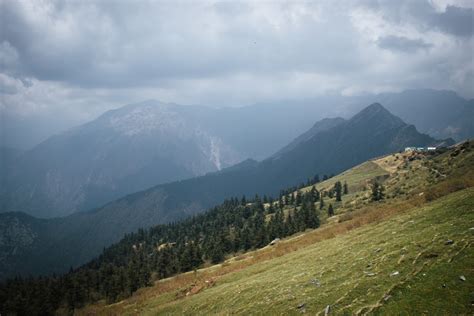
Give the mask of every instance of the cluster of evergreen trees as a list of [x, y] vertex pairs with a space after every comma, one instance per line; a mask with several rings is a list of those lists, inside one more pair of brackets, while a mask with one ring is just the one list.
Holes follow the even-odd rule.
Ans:
[[[227, 255], [264, 247], [276, 238], [282, 238], [320, 225], [318, 206], [320, 210], [324, 208], [324, 197], [335, 197], [336, 201], [341, 201], [342, 195], [348, 193], [347, 184], [337, 181], [331, 190], [319, 192], [314, 185], [320, 179], [316, 176], [305, 184], [281, 191], [278, 199], [256, 196], [250, 202], [245, 198], [231, 198], [220, 205], [202, 214], [179, 222], [156, 226], [147, 230], [141, 229], [134, 233], [128, 234], [119, 242], [105, 249], [99, 257], [84, 265], [61, 276], [11, 279], [0, 285], [0, 312], [19, 314], [53, 314], [59, 307], [71, 311], [88, 303], [103, 299], [110, 303], [129, 296], [139, 288], [151, 285], [152, 280], [165, 278], [180, 273], [197, 269], [206, 262], [213, 263], [222, 262]], [[334, 215], [334, 208], [330, 203], [327, 210], [329, 217]], [[301, 189], [308, 185], [312, 187], [304, 193]]]
[[[275, 238], [281, 238], [311, 228], [318, 228], [320, 223], [315, 204], [322, 199], [322, 194], [314, 187], [305, 193], [300, 190], [292, 191], [292, 189], [282, 191], [278, 199], [256, 197], [251, 201], [247, 201], [245, 197], [228, 199], [222, 204], [202, 214], [180, 222], [156, 226], [147, 230], [142, 229], [135, 233], [128, 234], [118, 243], [106, 248], [98, 258], [81, 267], [61, 276], [30, 278], [17, 278], [6, 281], [0, 287], [0, 313], [33, 314], [51, 314], [60, 307], [71, 310], [104, 298], [110, 303], [131, 295], [136, 289], [150, 285], [153, 279], [166, 277], [199, 268], [205, 261], [215, 263], [223, 261], [226, 255], [265, 246]], [[313, 184], [318, 178], [307, 182]]]

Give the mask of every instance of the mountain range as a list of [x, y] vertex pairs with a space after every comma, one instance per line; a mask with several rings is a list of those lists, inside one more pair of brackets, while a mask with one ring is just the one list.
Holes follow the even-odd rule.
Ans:
[[4, 223], [0, 232], [0, 251], [2, 278], [15, 273], [48, 273], [65, 271], [69, 267], [83, 263], [99, 254], [102, 248], [118, 240], [125, 234], [144, 227], [175, 221], [201, 212], [232, 196], [277, 195], [280, 189], [296, 185], [315, 175], [331, 174], [339, 172], [374, 157], [401, 150], [407, 146], [423, 146], [440, 144], [440, 142], [427, 135], [419, 133], [413, 125], [408, 125], [377, 103], [369, 106], [348, 120], [338, 118], [319, 121], [313, 127], [275, 154], [260, 162], [249, 160], [225, 169], [198, 177], [159, 185], [127, 196], [90, 211], [77, 213], [62, 218], [48, 219], [39, 219], [20, 213], [8, 213], [0, 214], [0, 222]]
[[[301, 134], [296, 143], [311, 135], [310, 125], [326, 116], [338, 116], [347, 117], [359, 111], [375, 99], [381, 100], [388, 110], [432, 137], [460, 140], [474, 136], [474, 104], [449, 91], [423, 90], [411, 90], [398, 93], [387, 93], [354, 97], [336, 96], [327, 96], [301, 101], [284, 101], [237, 108], [213, 108], [202, 106], [184, 106], [154, 101], [146, 101], [107, 112], [95, 120], [52, 137], [30, 150], [12, 156], [12, 149], [2, 150], [0, 176], [2, 183], [0, 190], [0, 212], [15, 211], [25, 212], [36, 217], [49, 218], [66, 215], [99, 207], [120, 197], [157, 185], [202, 175], [229, 167], [247, 158], [261, 160], [273, 155]], [[319, 122], [317, 128], [325, 127], [324, 122]], [[328, 121], [328, 125], [338, 121]]]
[[108, 112], [91, 122], [73, 129], [49, 139], [22, 156], [9, 169], [4, 178], [7, 183], [3, 186], [1, 210], [20, 210], [39, 217], [51, 217], [67, 215], [74, 212], [87, 210], [132, 192], [139, 191], [154, 185], [192, 177], [219, 170], [240, 161], [239, 154], [219, 138], [189, 116], [189, 107], [148, 101]]

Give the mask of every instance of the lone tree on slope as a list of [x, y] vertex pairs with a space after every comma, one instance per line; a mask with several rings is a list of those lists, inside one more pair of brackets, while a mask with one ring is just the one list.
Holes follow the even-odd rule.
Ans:
[[337, 181], [334, 185], [334, 189], [336, 196], [336, 201], [341, 201], [342, 199], [342, 185], [340, 181]]
[[379, 201], [383, 199], [384, 197], [384, 187], [377, 181], [375, 181], [372, 186], [372, 201]]
[[334, 216], [334, 212], [332, 204], [329, 204], [328, 209], [328, 217], [330, 217]]

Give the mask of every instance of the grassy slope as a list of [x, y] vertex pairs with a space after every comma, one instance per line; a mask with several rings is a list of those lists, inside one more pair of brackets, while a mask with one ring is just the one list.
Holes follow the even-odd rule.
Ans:
[[[275, 246], [252, 252], [230, 259], [226, 263], [157, 282], [154, 287], [141, 290], [131, 298], [113, 305], [106, 306], [102, 303], [87, 307], [78, 313], [127, 314], [141, 313], [145, 314], [166, 313], [181, 314], [274, 313], [279, 314], [300, 313], [303, 309], [310, 314], [321, 313], [328, 304], [334, 314], [347, 314], [372, 312], [378, 314], [473, 314], [471, 303], [474, 299], [474, 278], [472, 245], [474, 238], [474, 188], [457, 191], [427, 204], [424, 199], [428, 193], [445, 195], [449, 190], [436, 180], [438, 172], [457, 182], [472, 178], [473, 152], [453, 158], [447, 153], [429, 161], [425, 159], [410, 161], [392, 156], [363, 164], [345, 173], [343, 177], [353, 189], [337, 210], [341, 215], [330, 221], [321, 228], [283, 241]], [[391, 198], [382, 205], [367, 202], [367, 188], [365, 184], [371, 177], [392, 174], [386, 181], [387, 193]], [[318, 188], [330, 187], [337, 178], [320, 184]], [[444, 245], [447, 239], [455, 240], [453, 245]], [[396, 271], [400, 273], [395, 276], [389, 275]], [[465, 275], [466, 282], [458, 278]], [[304, 302], [304, 308], [296, 308]], [[434, 190], [426, 191], [434, 185]]]

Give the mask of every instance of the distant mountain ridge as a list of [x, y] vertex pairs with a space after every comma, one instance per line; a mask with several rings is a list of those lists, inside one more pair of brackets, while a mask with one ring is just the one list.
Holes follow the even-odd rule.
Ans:
[[[102, 248], [120, 239], [125, 233], [134, 231], [140, 228], [178, 220], [200, 212], [221, 202], [226, 198], [236, 196], [260, 194], [277, 194], [281, 189], [298, 184], [317, 174], [330, 174], [339, 172], [374, 157], [401, 150], [408, 146], [425, 146], [438, 143], [438, 141], [417, 131], [415, 127], [407, 124], [391, 114], [379, 104], [373, 104], [349, 120], [336, 119], [331, 125], [325, 120], [315, 124], [312, 129], [312, 136], [296, 138], [291, 149], [280, 153], [260, 162], [249, 160], [233, 167], [199, 177], [156, 186], [109, 203], [93, 211], [74, 214], [60, 219], [42, 220], [27, 217], [35, 232], [34, 241], [24, 248], [18, 247], [15, 255], [2, 254], [3, 260], [1, 271], [5, 271], [3, 276], [13, 273], [49, 273], [61, 271], [84, 262], [99, 254]], [[0, 215], [0, 219], [5, 216], [15, 217], [14, 213]]]
[[283, 148], [273, 155], [275, 157], [284, 154], [284, 153], [292, 150], [300, 144], [310, 139], [320, 132], [334, 127], [346, 121], [342, 118], [327, 118], [317, 122], [307, 131], [296, 138], [289, 144]]
[[40, 217], [64, 216], [79, 210], [87, 210], [127, 194], [159, 184], [196, 176], [221, 169], [234, 164], [242, 159], [238, 153], [218, 137], [190, 118], [185, 107], [148, 101], [107, 112], [93, 121], [51, 138], [25, 154], [13, 164], [6, 176], [7, 184], [2, 188], [1, 211], [21, 210]]
[[377, 99], [390, 111], [401, 118], [407, 123], [415, 125], [417, 129], [436, 138], [452, 138], [459, 141], [474, 137], [474, 124], [471, 123], [474, 119], [474, 100], [467, 100], [461, 97], [452, 91], [425, 89], [417, 90], [406, 90], [399, 93], [384, 93], [377, 95]]
[[[451, 91], [427, 89], [414, 89], [397, 92], [392, 92], [354, 96], [345, 96], [337, 94], [330, 94], [309, 98], [298, 98], [267, 101], [235, 108], [226, 107], [225, 101], [217, 107], [197, 106], [189, 106], [187, 112], [209, 129], [211, 134], [218, 135], [225, 143], [229, 144], [246, 158], [262, 160], [287, 144], [293, 139], [311, 127], [315, 121], [327, 117], [338, 117], [349, 118], [367, 105], [378, 101], [392, 113], [408, 123], [416, 126], [419, 131], [441, 139], [450, 137], [458, 141], [474, 137], [474, 127], [471, 123], [474, 119], [474, 100], [468, 100]], [[30, 117], [16, 116], [12, 113], [5, 112], [0, 131], [0, 146], [7, 146], [25, 149], [30, 149], [48, 135], [52, 135], [71, 126], [60, 115], [53, 117], [43, 115]]]
[[[409, 90], [404, 92], [350, 97], [337, 95], [323, 96], [308, 100], [272, 102], [239, 108], [213, 108], [202, 106], [184, 106], [151, 100], [126, 106], [103, 114], [98, 119], [51, 138], [33, 149], [11, 159], [5, 154], [0, 171], [2, 182], [0, 189], [0, 212], [13, 211], [23, 211], [38, 217], [50, 217], [61, 216], [98, 207], [122, 196], [160, 184], [200, 175], [222, 169], [248, 158], [262, 160], [277, 152], [292, 149], [295, 144], [307, 139], [319, 130], [310, 129], [314, 122], [326, 116], [340, 116], [346, 118], [374, 101], [382, 102], [388, 110], [425, 133], [437, 138], [452, 137], [457, 140], [474, 137], [474, 100], [468, 101], [449, 91], [425, 90]], [[318, 129], [327, 124], [341, 123], [342, 119], [329, 119], [318, 124]]]

